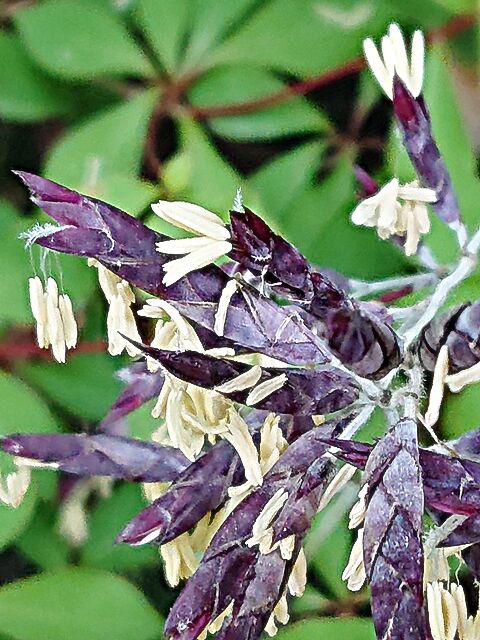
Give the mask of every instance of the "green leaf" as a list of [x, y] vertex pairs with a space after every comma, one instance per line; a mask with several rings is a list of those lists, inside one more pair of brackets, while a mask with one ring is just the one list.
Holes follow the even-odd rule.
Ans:
[[[212, 118], [208, 122], [215, 132], [223, 137], [239, 140], [259, 140], [315, 131], [325, 131], [328, 127], [328, 122], [319, 110], [310, 105], [305, 98], [298, 97], [283, 104], [264, 109], [260, 109], [250, 114]], [[255, 65], [234, 65], [218, 67], [207, 73], [198, 80], [189, 92], [190, 101], [196, 106], [209, 107], [221, 104], [238, 104], [279, 92], [285, 87], [284, 83], [272, 73]]]
[[[480, 198], [480, 182], [477, 176], [476, 158], [464, 126], [447, 64], [445, 49], [436, 48], [429, 55], [426, 68], [425, 97], [431, 116], [434, 135], [440, 150], [449, 170], [458, 199], [463, 219], [472, 231], [478, 224], [478, 202]], [[431, 232], [427, 237], [427, 241], [442, 262], [452, 260], [455, 256], [455, 246], [452, 233], [444, 223], [436, 222]]]
[[421, 12], [423, 27], [438, 25], [445, 19], [445, 11], [430, 0], [424, 0], [421, 4], [416, 0], [400, 3], [396, 0], [377, 2], [363, 2], [355, 0], [272, 0], [261, 4], [258, 10], [252, 13], [240, 27], [231, 32], [231, 36], [206, 59], [212, 64], [249, 62], [301, 76], [306, 75], [317, 75], [340, 66], [362, 55], [362, 41], [366, 36], [381, 37], [393, 16], [403, 24], [418, 26], [418, 17]]
[[152, 640], [160, 636], [162, 620], [143, 595], [124, 579], [105, 572], [85, 569], [71, 569], [18, 581], [3, 587], [0, 591], [0, 631], [17, 640], [85, 640], [103, 640], [108, 637], [117, 640]]
[[[348, 560], [352, 546], [352, 533], [348, 528], [347, 518], [343, 517], [332, 526], [331, 520], [334, 513], [336, 502], [332, 502], [320, 515], [316, 517], [307, 538], [306, 547], [310, 566], [332, 594], [337, 598], [341, 599], [348, 595], [348, 589], [341, 577]], [[354, 496], [352, 502], [345, 505], [345, 511], [354, 502]], [[346, 494], [339, 499], [347, 498]]]
[[302, 596], [298, 598], [296, 597], [289, 602], [289, 607], [293, 618], [301, 617], [318, 614], [329, 602], [328, 598], [322, 595], [313, 587], [307, 583], [305, 590]]
[[90, 80], [95, 77], [107, 75], [121, 76], [126, 75], [151, 76], [151, 67], [148, 61], [124, 27], [121, 21], [97, 2], [90, 0], [84, 0], [80, 3], [73, 0], [48, 0], [23, 10], [15, 12], [14, 20], [23, 41], [36, 62], [52, 74], [69, 79]]
[[154, 198], [152, 187], [133, 177], [139, 172], [148, 122], [158, 97], [156, 89], [141, 92], [133, 98], [89, 119], [81, 125], [67, 131], [65, 135], [59, 139], [50, 151], [45, 170], [46, 175], [50, 178], [89, 195], [103, 199], [132, 213], [139, 213]]
[[476, 9], [477, 5], [476, 0], [435, 0], [436, 3], [443, 8], [444, 8], [449, 12], [453, 14], [458, 14], [467, 13]]
[[267, 213], [266, 217], [272, 220], [277, 226], [282, 218], [289, 215], [291, 207], [295, 205], [295, 201], [307, 187], [312, 186], [314, 176], [325, 150], [325, 144], [315, 141], [297, 147], [292, 151], [277, 157], [263, 166], [251, 176], [249, 182], [252, 188], [257, 191]]
[[39, 508], [37, 502], [37, 508], [28, 528], [23, 533], [19, 539], [16, 539], [16, 545], [27, 558], [45, 570], [52, 570], [64, 568], [68, 565], [68, 558], [70, 551], [68, 544], [58, 533], [56, 529], [57, 523], [57, 515], [50, 510], [45, 503], [41, 502]]
[[218, 0], [191, 0], [189, 8], [192, 13], [191, 23], [192, 29], [184, 56], [183, 71], [203, 66], [208, 60], [208, 52], [226, 36], [234, 32], [241, 23], [243, 18], [258, 0], [241, 0], [218, 2]]
[[372, 6], [352, 0], [340, 0], [334, 3], [315, 0], [274, 0], [264, 4], [242, 28], [237, 30], [222, 46], [218, 47], [212, 59], [227, 62], [250, 62], [300, 75], [309, 74], [317, 74], [337, 66], [361, 54], [361, 42], [364, 37], [377, 34], [380, 28], [382, 9], [380, 5]]
[[307, 638], [317, 638], [323, 640], [337, 640], [341, 638], [348, 638], [348, 640], [375, 640], [375, 636], [372, 621], [362, 618], [331, 618], [323, 617], [315, 619], [291, 624], [285, 628], [281, 628], [277, 636], [278, 640], [304, 640]]
[[152, 433], [160, 426], [161, 422], [158, 418], [153, 418], [151, 414], [153, 408], [156, 400], [153, 400], [143, 405], [128, 415], [127, 419], [128, 425], [128, 433], [133, 437], [147, 441], [151, 440]]
[[4, 549], [14, 541], [28, 525], [32, 519], [35, 510], [35, 506], [37, 499], [37, 493], [33, 482], [19, 507], [13, 508], [0, 503], [0, 550]]
[[183, 42], [189, 21], [191, 8], [187, 0], [177, 0], [173, 2], [169, 0], [140, 0], [135, 15], [137, 21], [143, 30], [152, 47], [167, 71], [172, 72], [177, 68], [183, 47]]
[[67, 360], [66, 364], [50, 363], [27, 363], [19, 367], [22, 376], [45, 394], [51, 400], [73, 414], [90, 421], [98, 421], [102, 419], [121, 390], [122, 386], [120, 382], [114, 378], [114, 374], [119, 365], [112, 357], [105, 353], [99, 354], [74, 354]]
[[115, 544], [115, 537], [127, 522], [145, 508], [146, 504], [138, 484], [122, 485], [114, 491], [111, 497], [100, 501], [96, 509], [91, 513], [89, 521], [89, 537], [82, 549], [81, 560], [82, 564], [115, 571], [138, 570], [145, 564], [158, 562], [159, 557], [155, 547], [146, 545], [142, 547], [134, 548], [124, 544]]
[[441, 432], [443, 437], [448, 439], [457, 438], [469, 431], [480, 427], [480, 384], [474, 384], [464, 388], [459, 394], [448, 393], [442, 405], [441, 422]]
[[288, 238], [292, 242], [310, 259], [321, 266], [331, 267], [354, 277], [372, 279], [391, 276], [403, 271], [407, 261], [390, 242], [380, 240], [373, 230], [354, 226], [349, 218], [354, 205], [354, 180], [351, 157], [345, 155], [335, 169], [319, 186], [306, 191], [295, 201], [295, 214], [282, 218], [282, 229]]
[[25, 122], [45, 119], [63, 114], [70, 110], [72, 103], [67, 92], [60, 87], [57, 83], [42, 75], [33, 65], [16, 36], [5, 32], [0, 32], [0, 58], [3, 62], [0, 66], [0, 85], [2, 89], [0, 93], [0, 115], [6, 120]]
[[15, 432], [44, 432], [57, 431], [59, 426], [47, 406], [41, 399], [27, 384], [11, 375], [0, 371], [0, 435], [5, 435]]
[[199, 125], [190, 120], [182, 120], [181, 125], [182, 160], [186, 177], [186, 184], [182, 191], [175, 193], [175, 199], [184, 199], [201, 205], [221, 215], [225, 216], [232, 204], [236, 189], [242, 184], [242, 180], [220, 155]]

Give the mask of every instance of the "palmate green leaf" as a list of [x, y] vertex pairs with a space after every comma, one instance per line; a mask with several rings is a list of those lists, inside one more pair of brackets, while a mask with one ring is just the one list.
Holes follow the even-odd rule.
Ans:
[[[306, 540], [306, 550], [310, 569], [312, 569], [317, 577], [327, 587], [326, 596], [332, 595], [338, 599], [345, 598], [349, 593], [346, 584], [341, 577], [348, 560], [352, 546], [352, 533], [348, 528], [347, 520], [344, 516], [339, 520], [335, 516], [335, 501], [316, 517]], [[350, 505], [354, 500], [354, 494], [349, 496], [346, 492], [336, 500], [349, 499], [344, 506], [344, 511], [347, 511]]]
[[120, 20], [94, 0], [84, 0], [80, 3], [73, 0], [49, 0], [15, 13], [14, 20], [23, 41], [35, 61], [51, 74], [68, 79], [85, 80], [105, 75], [122, 76], [128, 75], [147, 76], [152, 74], [151, 65], [129, 34]]
[[64, 365], [53, 361], [48, 363], [26, 363], [18, 368], [23, 378], [40, 390], [50, 399], [67, 411], [86, 421], [100, 421], [106, 414], [109, 408], [122, 389], [122, 385], [114, 376], [115, 371], [119, 368], [120, 362], [106, 353], [97, 354], [71, 354]]
[[111, 497], [101, 500], [89, 517], [89, 537], [81, 551], [81, 564], [121, 572], [127, 570], [136, 571], [146, 564], [159, 562], [159, 555], [155, 546], [146, 545], [141, 547], [133, 548], [125, 544], [115, 544], [115, 537], [127, 522], [136, 515], [146, 506], [146, 502], [142, 495], [140, 486], [136, 484], [125, 484], [115, 489]]
[[[0, 280], [0, 293], [1, 299], [9, 303], [0, 305], [0, 321], [7, 322], [27, 323], [32, 321], [32, 317], [28, 302], [28, 278], [32, 275], [28, 255], [24, 249], [24, 243], [18, 239], [19, 234], [25, 230], [25, 224], [10, 203], [0, 200], [0, 223], [2, 230], [2, 276]], [[13, 287], [12, 282], [16, 283]]]
[[0, 31], [0, 88], [0, 116], [6, 121], [25, 122], [40, 120], [64, 114], [71, 109], [72, 101], [67, 91], [57, 83], [41, 73], [32, 63], [16, 35]]
[[[328, 129], [328, 121], [324, 115], [304, 98], [298, 97], [283, 104], [243, 115], [211, 118], [209, 123], [213, 130], [221, 136], [237, 140], [260, 140]], [[232, 65], [218, 67], [208, 72], [197, 81], [189, 92], [189, 98], [193, 105], [205, 107], [221, 104], [235, 104], [259, 98], [280, 91], [284, 86], [283, 82], [272, 73], [255, 65]]]
[[347, 154], [340, 161], [335, 169], [319, 186], [306, 190], [295, 202], [295, 213], [282, 219], [282, 227], [288, 239], [292, 242], [311, 260], [321, 266], [331, 267], [353, 277], [369, 279], [376, 279], [402, 273], [407, 263], [397, 248], [387, 241], [380, 241], [373, 230], [357, 227], [350, 221], [350, 214], [355, 204], [355, 190], [351, 159]]
[[154, 640], [160, 636], [162, 621], [159, 615], [138, 590], [124, 579], [109, 573], [90, 569], [70, 569], [14, 582], [0, 589], [0, 631], [16, 640], [98, 640], [108, 638], [119, 640]]
[[159, 59], [167, 71], [171, 73], [177, 69], [182, 52], [183, 44], [190, 18], [191, 6], [189, 0], [151, 0], [139, 0], [135, 14], [135, 18]]
[[465, 388], [458, 394], [448, 393], [442, 404], [442, 408], [440, 425], [441, 433], [443, 438], [454, 439], [459, 437], [469, 431], [480, 427], [480, 384], [476, 383]]
[[4, 372], [0, 372], [0, 405], [2, 409], [0, 413], [0, 435], [6, 435], [13, 432], [46, 432], [57, 431], [59, 427], [58, 423], [43, 400], [27, 384], [15, 377]]
[[289, 603], [289, 607], [290, 613], [293, 619], [305, 616], [318, 614], [329, 602], [328, 598], [319, 593], [314, 587], [307, 583], [303, 594], [300, 598], [294, 597]]
[[80, 125], [67, 131], [50, 150], [45, 169], [46, 176], [81, 192], [107, 201], [134, 214], [143, 210], [147, 204], [155, 198], [155, 189], [134, 177], [140, 168], [148, 122], [155, 104], [159, 97], [157, 90], [146, 90], [127, 101], [94, 116]]
[[[45, 433], [58, 431], [60, 427], [59, 421], [53, 416], [44, 400], [36, 393], [34, 389], [18, 378], [4, 372], [0, 372], [0, 405], [2, 409], [0, 417], [0, 435], [6, 435], [17, 432], [28, 432]], [[36, 477], [38, 488], [38, 493], [44, 498], [49, 498], [55, 490], [56, 480], [54, 475], [43, 472], [37, 472]], [[8, 473], [16, 469], [11, 456], [0, 452], [0, 474]], [[32, 487], [28, 490], [27, 497], [31, 492], [36, 493]], [[12, 515], [13, 522], [17, 522], [16, 518]], [[11, 522], [8, 518], [5, 522]]]
[[369, 35], [375, 37], [383, 35], [386, 25], [394, 19], [417, 27], [420, 13], [422, 17], [422, 26], [427, 27], [441, 24], [449, 14], [433, 0], [425, 0], [421, 3], [411, 0], [401, 3], [396, 0], [385, 0], [381, 2], [350, 0], [272, 0], [262, 4], [244, 20], [240, 28], [236, 29], [207, 59], [210, 64], [249, 62], [299, 75], [316, 75], [341, 65], [362, 54], [362, 40]]
[[436, 4], [445, 9], [450, 13], [455, 14], [461, 14], [465, 13], [472, 12], [476, 9], [478, 5], [476, 0], [435, 0]]
[[314, 174], [318, 168], [326, 147], [323, 142], [317, 140], [298, 146], [292, 151], [275, 158], [270, 162], [264, 165], [250, 177], [249, 182], [252, 189], [257, 191], [265, 212], [264, 217], [275, 225], [275, 229], [279, 232], [283, 231], [283, 218], [297, 215], [296, 199], [309, 187], [313, 185]]
[[186, 47], [182, 67], [184, 71], [204, 67], [208, 65], [209, 54], [214, 48], [224, 38], [239, 28], [252, 9], [259, 4], [257, 0], [225, 0], [221, 2], [217, 0], [190, 0], [188, 8], [191, 12], [191, 30]]
[[291, 624], [284, 628], [280, 628], [279, 632], [276, 637], [280, 640], [304, 640], [308, 638], [317, 638], [323, 640], [337, 640], [344, 638], [350, 640], [375, 640], [375, 634], [371, 620], [363, 618], [334, 618], [322, 617]]

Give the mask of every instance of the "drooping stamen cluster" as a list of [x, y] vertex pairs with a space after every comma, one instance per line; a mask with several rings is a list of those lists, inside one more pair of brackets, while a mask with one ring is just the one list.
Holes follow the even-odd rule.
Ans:
[[[432, 189], [420, 188], [416, 182], [401, 186], [395, 177], [374, 195], [362, 201], [352, 213], [351, 219], [354, 224], [372, 227], [377, 227], [377, 231], [380, 238], [385, 239], [395, 235], [405, 236], [405, 253], [409, 256], [416, 253], [421, 235], [428, 233], [430, 229], [430, 223], [426, 203], [431, 203], [437, 200], [436, 193]], [[404, 202], [400, 204], [399, 199]]]
[[40, 348], [46, 348], [52, 347], [52, 352], [56, 360], [61, 363], [66, 362], [66, 350], [75, 348], [77, 343], [77, 325], [73, 312], [71, 300], [67, 294], [63, 293], [59, 295], [57, 283], [52, 277], [48, 278], [45, 291], [40, 277], [36, 276], [29, 279], [29, 291], [31, 308], [36, 322], [37, 341]]
[[405, 42], [401, 31], [397, 24], [393, 23], [389, 26], [388, 34], [382, 38], [381, 45], [382, 59], [372, 39], [368, 37], [364, 42], [364, 53], [369, 66], [372, 72], [388, 98], [393, 99], [393, 81], [396, 74], [415, 98], [421, 93], [424, 73], [424, 38], [421, 31], [415, 31], [412, 38], [411, 47], [411, 60], [409, 64]]
[[157, 250], [163, 254], [184, 255], [184, 257], [167, 262], [163, 267], [165, 274], [163, 281], [166, 286], [171, 285], [190, 272], [201, 268], [213, 262], [218, 258], [230, 252], [233, 247], [229, 241], [230, 233], [219, 216], [197, 205], [184, 202], [176, 202], [160, 201], [152, 206], [153, 211], [164, 220], [180, 228], [196, 235], [196, 237], [178, 240], [165, 240], [156, 244]]

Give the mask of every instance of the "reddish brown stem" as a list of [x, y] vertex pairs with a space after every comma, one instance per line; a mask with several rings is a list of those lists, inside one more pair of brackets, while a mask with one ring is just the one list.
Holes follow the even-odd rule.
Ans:
[[[22, 360], [30, 360], [34, 359], [47, 360], [53, 360], [49, 350], [41, 349], [33, 342], [5, 342], [0, 344], [0, 362], [5, 364]], [[107, 349], [104, 341], [99, 340], [97, 341], [79, 343], [76, 349], [69, 352], [69, 356], [74, 356], [80, 354], [87, 354], [103, 352]]]
[[[202, 107], [188, 106], [188, 114], [197, 119], [204, 119], [213, 117], [242, 115], [262, 110], [280, 104], [300, 95], [304, 95], [312, 91], [328, 84], [359, 72], [365, 65], [363, 57], [358, 57], [336, 68], [313, 77], [302, 80], [284, 88], [279, 91], [254, 100], [240, 103]], [[431, 43], [450, 39], [473, 25], [476, 20], [475, 14], [464, 14], [456, 17], [444, 25], [431, 31], [427, 35], [427, 41]]]

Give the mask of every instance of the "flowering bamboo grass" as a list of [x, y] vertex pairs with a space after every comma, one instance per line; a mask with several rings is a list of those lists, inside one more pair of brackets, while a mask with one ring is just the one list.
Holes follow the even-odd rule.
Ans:
[[[344, 577], [352, 590], [370, 584], [372, 614], [378, 639], [478, 638], [480, 613], [468, 614], [462, 587], [449, 579], [447, 555], [461, 552], [477, 579], [480, 553], [480, 437], [477, 430], [454, 442], [438, 442], [435, 449], [419, 448], [417, 432], [422, 422], [432, 431], [440, 412], [445, 384], [454, 392], [480, 380], [480, 303], [474, 301], [444, 310], [450, 292], [476, 268], [480, 233], [470, 236], [462, 222], [452, 183], [436, 144], [422, 91], [424, 44], [421, 32], [413, 35], [410, 62], [400, 29], [394, 24], [382, 41], [382, 57], [371, 39], [364, 41], [368, 64], [392, 104], [397, 124], [417, 175], [415, 181], [402, 186], [395, 176], [381, 188], [360, 167], [355, 170], [366, 197], [352, 212], [352, 223], [376, 228], [380, 238], [390, 239], [424, 263], [426, 272], [407, 279], [409, 286], [433, 286], [421, 303], [400, 312], [383, 304], [361, 300], [363, 295], [400, 289], [407, 283], [401, 278], [382, 283], [358, 283], [320, 270], [245, 205], [237, 191], [228, 222], [195, 204], [162, 201], [151, 206], [158, 216], [194, 236], [174, 240], [161, 235], [119, 209], [32, 174], [17, 172], [36, 204], [55, 221], [26, 234], [27, 245], [81, 256], [96, 268], [109, 308], [107, 320], [108, 348], [112, 356], [124, 351], [140, 360], [123, 372], [126, 387], [94, 435], [10, 435], [0, 441], [4, 450], [14, 456], [19, 470], [6, 477], [0, 499], [17, 506], [28, 487], [30, 467], [43, 466], [81, 477], [106, 476], [143, 483], [152, 503], [123, 527], [116, 540], [132, 545], [158, 544], [170, 584], [189, 578], [166, 622], [165, 634], [173, 640], [194, 640], [212, 632], [221, 640], [254, 639], [288, 621], [287, 597], [302, 595], [307, 571], [302, 546], [314, 516], [350, 481], [357, 467], [364, 471], [358, 501], [350, 515], [350, 526], [359, 530]], [[40, 348], [51, 348], [59, 363], [78, 340], [71, 300], [59, 292], [52, 277], [45, 284], [37, 277], [30, 280], [30, 294]], [[430, 228], [430, 208], [457, 236], [460, 259], [442, 279], [423, 243]], [[155, 398], [154, 416], [164, 419], [148, 443], [128, 437], [123, 420], [130, 412]], [[374, 446], [351, 440], [377, 407], [383, 410], [390, 427]], [[151, 296], [138, 314], [156, 324], [153, 341], [145, 345], [135, 317], [136, 288]], [[425, 382], [430, 385], [428, 411], [420, 416]], [[427, 536], [424, 531], [425, 513], [436, 523]], [[444, 553], [442, 573], [431, 559]]]

